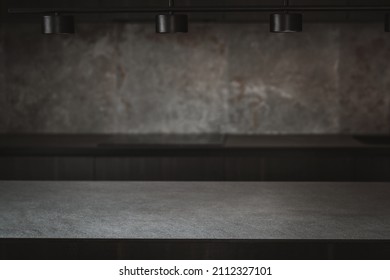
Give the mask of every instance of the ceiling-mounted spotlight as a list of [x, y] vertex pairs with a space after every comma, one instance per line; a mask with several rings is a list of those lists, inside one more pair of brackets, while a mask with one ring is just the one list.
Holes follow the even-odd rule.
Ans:
[[386, 32], [390, 32], [390, 14], [386, 14], [385, 19], [385, 30]]
[[47, 15], [43, 16], [42, 29], [43, 34], [74, 34], [75, 32], [74, 16], [66, 15], [52, 14], [54, 15]]
[[[276, 33], [284, 33], [301, 32], [303, 29], [303, 19], [302, 14], [292, 13], [284, 12], [286, 13], [277, 13], [271, 14], [270, 19], [270, 31]], [[286, 0], [284, 2], [285, 7], [289, 7], [289, 2], [290, 1]]]
[[271, 23], [270, 27], [270, 31], [276, 33], [284, 33], [297, 32], [301, 32], [303, 28], [302, 27], [302, 22], [303, 18], [301, 14], [294, 14], [287, 13], [283, 14], [272, 14], [270, 19]]
[[159, 33], [179, 33], [179, 32], [183, 33], [187, 33], [188, 31], [188, 17], [187, 15], [171, 14], [162, 14], [156, 16], [156, 32]]
[[[188, 16], [183, 14], [175, 14], [172, 12], [168, 13], [170, 14], [161, 14], [156, 16], [156, 33], [164, 34], [171, 33], [187, 33], [188, 31]], [[174, 7], [174, 2], [173, 0], [169, 0], [169, 6], [170, 8]]]

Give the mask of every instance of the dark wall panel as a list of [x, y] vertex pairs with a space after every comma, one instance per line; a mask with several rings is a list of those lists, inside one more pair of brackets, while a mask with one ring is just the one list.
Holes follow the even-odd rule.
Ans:
[[225, 163], [226, 181], [264, 181], [264, 159], [260, 157], [256, 156], [244, 156], [242, 157], [227, 157]]
[[223, 181], [225, 178], [224, 161], [224, 157], [212, 157], [205, 156], [203, 157], [172, 157], [167, 160], [167, 165], [165, 168], [165, 179], [171, 181], [173, 180], [178, 181]]
[[56, 180], [56, 159], [52, 157], [16, 157], [12, 159], [12, 169], [13, 167], [12, 178], [14, 180]]
[[88, 157], [84, 158], [82, 157], [66, 157], [62, 158], [57, 158], [57, 171], [56, 180], [94, 180], [94, 157]]
[[160, 181], [224, 181], [224, 158], [222, 157], [136, 157], [132, 158], [96, 158], [96, 180], [137, 180]]
[[66, 157], [61, 158], [51, 157], [0, 157], [0, 180], [94, 180], [94, 158]]
[[320, 158], [322, 157], [275, 157], [273, 158], [267, 158], [265, 165], [265, 180], [268, 181], [353, 181], [353, 176], [352, 159], [341, 157], [328, 158], [328, 157]]
[[152, 181], [159, 180], [163, 177], [163, 166], [164, 158], [152, 157], [136, 157], [132, 158], [118, 157], [103, 157], [101, 158], [96, 158], [95, 166], [96, 178], [98, 180], [148, 180]]
[[390, 182], [390, 157], [378, 155], [337, 155], [327, 156], [321, 155], [317, 156], [312, 153], [306, 154], [302, 152], [302, 156], [295, 155], [283, 156], [277, 153], [274, 155], [268, 152], [266, 156], [258, 154], [249, 155], [249, 154], [188, 156], [170, 156], [166, 155], [160, 156], [112, 157], [72, 157], [68, 156], [62, 157], [9, 157], [0, 157], [0, 180], [81, 180], [158, 181], [357, 181]]
[[0, 157], [0, 180], [11, 180], [13, 176], [13, 161], [11, 157]]
[[384, 157], [378, 156], [376, 157], [360, 157], [355, 159], [354, 170], [354, 181], [375, 181], [379, 182], [384, 181], [390, 181], [390, 157]]

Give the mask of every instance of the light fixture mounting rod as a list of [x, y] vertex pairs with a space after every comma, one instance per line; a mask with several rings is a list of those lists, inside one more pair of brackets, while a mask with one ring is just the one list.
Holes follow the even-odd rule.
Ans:
[[[174, 1], [175, 0], [169, 0], [169, 5], [168, 5], [170, 9], [174, 8], [174, 4], [175, 6]], [[169, 13], [172, 15], [174, 14], [174, 13], [171, 9]]]

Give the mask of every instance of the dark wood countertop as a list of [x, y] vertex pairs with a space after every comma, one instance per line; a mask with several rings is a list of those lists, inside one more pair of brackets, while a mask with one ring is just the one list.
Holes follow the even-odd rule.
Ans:
[[294, 150], [298, 149], [309, 150], [315, 149], [320, 150], [350, 150], [385, 151], [390, 152], [390, 136], [365, 136], [361, 137], [336, 135], [299, 135], [220, 135], [68, 135], [10, 135], [2, 134], [0, 138], [0, 156], [27, 155], [84, 155], [89, 156], [98, 155], [118, 155], [155, 152], [169, 153], [177, 151], [217, 152], [243, 150]]

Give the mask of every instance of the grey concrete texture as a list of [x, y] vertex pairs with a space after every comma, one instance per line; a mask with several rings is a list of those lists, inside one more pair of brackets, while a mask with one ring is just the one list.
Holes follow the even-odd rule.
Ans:
[[390, 57], [390, 35], [383, 32], [383, 25], [374, 23], [358, 24], [306, 24], [304, 32], [299, 34], [270, 34], [267, 24], [192, 24], [188, 35], [155, 35], [153, 24], [79, 24], [76, 36], [42, 36], [39, 25], [13, 24], [2, 25], [0, 39], [0, 132], [6, 133], [200, 133], [265, 134], [332, 134], [336, 133], [355, 134], [390, 134], [390, 72], [387, 61]]
[[265, 182], [249, 183], [219, 182], [47, 182], [28, 182], [0, 182], [0, 238], [108, 238], [131, 239], [331, 239], [388, 240], [390, 236], [390, 189], [388, 183], [275, 183]]
[[357, 32], [349, 26], [345, 26], [341, 31], [341, 39], [342, 41], [340, 55], [343, 59], [339, 66], [340, 80], [340, 105], [342, 109], [340, 112], [340, 127], [342, 131], [349, 132], [360, 131], [364, 133], [388, 133], [390, 126], [390, 71], [388, 62], [390, 58], [390, 42], [389, 33], [375, 32], [368, 26], [362, 24], [355, 27], [360, 31]]
[[0, 23], [0, 113], [1, 117], [0, 118], [0, 127], [4, 128], [8, 126], [8, 122], [9, 118], [7, 117], [9, 114], [9, 107], [7, 103], [6, 96], [5, 91], [6, 93], [5, 84], [5, 59], [4, 42], [3, 37], [4, 39], [3, 32], [4, 30], [2, 25]]

